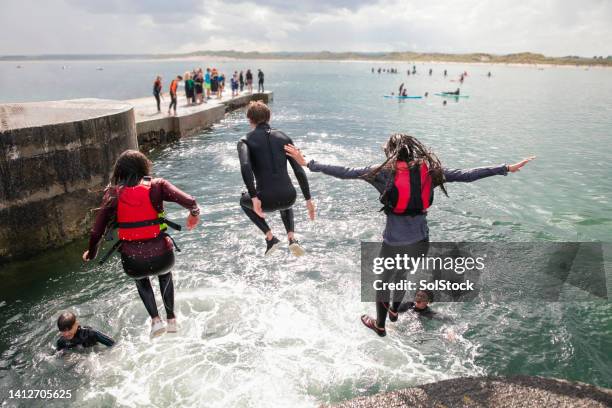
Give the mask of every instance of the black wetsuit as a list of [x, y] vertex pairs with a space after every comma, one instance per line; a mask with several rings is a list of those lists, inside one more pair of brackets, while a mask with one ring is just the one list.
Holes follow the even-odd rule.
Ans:
[[99, 343], [109, 347], [113, 346], [115, 342], [112, 338], [90, 327], [84, 326], [79, 326], [73, 338], [71, 339], [66, 339], [62, 337], [57, 340], [56, 347], [57, 350], [70, 349], [80, 346], [85, 347], [92, 347]]
[[258, 92], [264, 92], [264, 73], [261, 71], [259, 71], [258, 74]]
[[417, 309], [414, 302], [406, 302], [401, 304], [397, 310], [399, 313], [403, 313], [408, 311], [412, 311], [419, 314], [419, 315], [431, 318], [434, 316], [435, 312], [428, 306], [423, 309]]
[[153, 94], [156, 100], [158, 112], [161, 111], [161, 99], [160, 101], [162, 87], [160, 81], [155, 81], [154, 84], [153, 90]]
[[242, 176], [248, 192], [243, 194], [240, 201], [241, 206], [245, 213], [262, 232], [266, 233], [270, 228], [264, 219], [258, 216], [252, 209], [252, 197], [258, 197], [261, 201], [263, 211], [269, 212], [279, 210], [287, 232], [294, 231], [293, 214], [292, 207], [296, 199], [296, 191], [287, 172], [287, 161], [289, 161], [300, 186], [303, 196], [307, 201], [311, 198], [306, 174], [301, 166], [293, 159], [285, 155], [284, 146], [288, 144], [293, 144], [292, 140], [282, 132], [271, 129], [267, 123], [261, 123], [238, 142], [238, 151], [241, 167]]

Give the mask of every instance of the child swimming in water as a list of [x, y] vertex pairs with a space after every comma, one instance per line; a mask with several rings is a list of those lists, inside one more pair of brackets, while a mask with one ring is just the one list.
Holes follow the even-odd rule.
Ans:
[[90, 327], [80, 325], [75, 314], [71, 312], [64, 312], [58, 317], [57, 324], [61, 337], [56, 341], [56, 350], [58, 351], [66, 349], [70, 349], [80, 347], [92, 347], [99, 343], [111, 348], [116, 343], [113, 339], [105, 334]]

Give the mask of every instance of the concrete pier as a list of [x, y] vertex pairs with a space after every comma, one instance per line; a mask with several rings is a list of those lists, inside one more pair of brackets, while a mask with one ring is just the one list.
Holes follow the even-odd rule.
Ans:
[[125, 150], [138, 148], [133, 106], [124, 102], [95, 99], [80, 99], [64, 101], [0, 105], [0, 226], [0, 262], [17, 257], [24, 257], [44, 249], [61, 246], [83, 235], [91, 218], [91, 209], [98, 206], [102, 190], [109, 182], [110, 170], [118, 155]]
[[89, 99], [30, 103], [0, 104], [0, 226], [0, 263], [34, 254], [46, 249], [59, 247], [86, 234], [93, 217], [92, 209], [98, 207], [104, 187], [108, 184], [113, 165], [119, 154], [128, 149], [150, 150], [211, 126], [222, 119], [226, 112], [245, 106], [252, 100], [272, 101], [272, 92], [250, 94], [245, 92], [238, 96], [208, 100], [206, 104], [187, 106], [184, 95], [179, 95], [178, 116], [169, 116], [167, 112], [168, 100], [164, 101], [162, 112], [158, 114], [154, 98], [150, 97], [124, 101]]
[[247, 105], [250, 101], [262, 100], [266, 103], [273, 101], [273, 93], [268, 91], [261, 93], [251, 93], [244, 92], [235, 97], [226, 96], [221, 99], [211, 98], [205, 103], [197, 105], [188, 105], [184, 95], [179, 95], [178, 102], [177, 116], [168, 116], [167, 109], [169, 102], [168, 98], [162, 101], [162, 110], [159, 114], [153, 96], [125, 101], [134, 106], [135, 115], [139, 146], [142, 151], [148, 151], [155, 147], [169, 143], [208, 127], [223, 119], [225, 113]]

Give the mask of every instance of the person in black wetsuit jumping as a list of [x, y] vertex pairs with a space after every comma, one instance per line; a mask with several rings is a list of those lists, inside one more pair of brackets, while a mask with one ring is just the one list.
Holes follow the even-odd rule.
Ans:
[[265, 219], [264, 212], [279, 211], [286, 230], [289, 243], [289, 248], [293, 255], [298, 256], [304, 255], [305, 251], [294, 237], [294, 216], [292, 207], [296, 199], [296, 191], [287, 172], [287, 161], [289, 162], [297, 179], [306, 202], [309, 216], [312, 221], [315, 217], [315, 207], [310, 195], [309, 185], [306, 174], [300, 165], [293, 159], [285, 155], [284, 146], [293, 144], [292, 140], [283, 132], [271, 129], [269, 123], [271, 113], [268, 107], [260, 101], [250, 103], [247, 112], [247, 117], [254, 129], [238, 141], [238, 152], [243, 179], [248, 191], [242, 194], [240, 204], [245, 213], [258, 228], [266, 235], [266, 256], [276, 249], [280, 242], [273, 234]]
[[57, 323], [61, 336], [57, 341], [56, 346], [57, 351], [80, 347], [92, 347], [99, 343], [111, 348], [116, 343], [113, 339], [106, 335], [90, 327], [82, 326], [79, 323], [76, 319], [76, 315], [71, 312], [64, 312], [59, 317]]

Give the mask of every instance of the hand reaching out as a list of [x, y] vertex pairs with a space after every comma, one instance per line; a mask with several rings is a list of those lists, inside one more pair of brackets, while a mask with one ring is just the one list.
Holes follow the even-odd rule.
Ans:
[[302, 166], [306, 166], [308, 164], [307, 163], [303, 155], [300, 150], [293, 145], [289, 144], [284, 146], [285, 151], [287, 155], [288, 156], [294, 159], [298, 164]]
[[199, 215], [195, 216], [190, 214], [187, 218], [186, 224], [187, 230], [191, 230], [195, 228], [199, 222], [201, 220], [200, 219]]
[[517, 163], [512, 165], [508, 165], [508, 171], [512, 173], [520, 171], [520, 169], [528, 163], [536, 158], [536, 156], [532, 156], [527, 158], [526, 158], [521, 161]]

